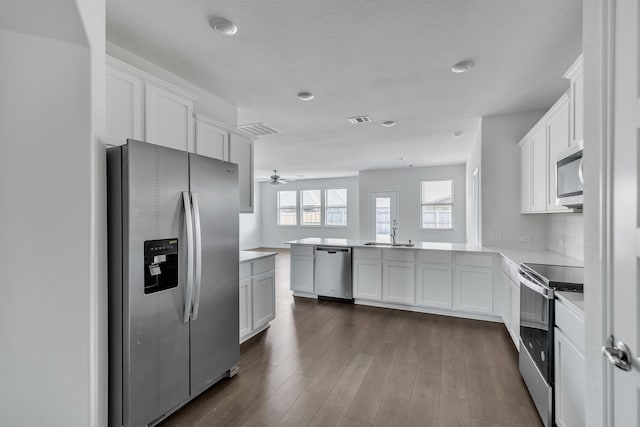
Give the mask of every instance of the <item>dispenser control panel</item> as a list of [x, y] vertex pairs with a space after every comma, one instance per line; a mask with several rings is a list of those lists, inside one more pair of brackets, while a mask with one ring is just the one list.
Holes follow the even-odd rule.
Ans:
[[150, 240], [144, 242], [144, 293], [149, 294], [176, 287], [178, 286], [178, 238], [168, 238], [170, 239]]

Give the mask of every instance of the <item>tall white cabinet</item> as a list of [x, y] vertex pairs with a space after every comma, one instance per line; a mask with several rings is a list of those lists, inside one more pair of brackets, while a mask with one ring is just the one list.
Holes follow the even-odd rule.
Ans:
[[229, 140], [230, 152], [229, 161], [238, 164], [239, 184], [239, 207], [241, 213], [253, 213], [254, 209], [254, 201], [253, 197], [254, 189], [254, 178], [253, 174], [254, 166], [254, 156], [253, 142], [250, 138], [235, 132], [231, 132]]

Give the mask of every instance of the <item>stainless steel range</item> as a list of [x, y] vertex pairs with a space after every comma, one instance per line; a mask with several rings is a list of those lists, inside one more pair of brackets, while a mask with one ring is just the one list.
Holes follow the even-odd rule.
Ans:
[[555, 314], [554, 305], [555, 291], [566, 291], [583, 292], [583, 267], [561, 266], [525, 263], [521, 265], [519, 273], [520, 286], [520, 344], [519, 369], [542, 420], [546, 427], [554, 426], [554, 399], [553, 388], [554, 384], [553, 353]]

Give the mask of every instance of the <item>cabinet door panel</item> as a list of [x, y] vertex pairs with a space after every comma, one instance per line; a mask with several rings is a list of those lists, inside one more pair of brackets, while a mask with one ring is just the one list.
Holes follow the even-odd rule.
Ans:
[[502, 317], [506, 327], [511, 334], [511, 310], [511, 281], [508, 274], [503, 273], [502, 276], [503, 291], [502, 300], [503, 307], [502, 308]]
[[585, 426], [585, 404], [586, 374], [585, 369], [586, 365], [585, 358], [563, 333], [560, 329], [555, 328], [554, 349], [555, 357], [555, 407], [556, 409], [555, 420], [558, 427]]
[[275, 302], [274, 298], [275, 288], [275, 272], [269, 272], [262, 275], [252, 278], [252, 282], [251, 286], [252, 290], [252, 294], [251, 298], [253, 307], [252, 313], [253, 323], [253, 330], [257, 329], [265, 325], [275, 317]]
[[492, 269], [478, 267], [456, 266], [455, 271], [454, 302], [454, 308], [463, 311], [483, 313], [493, 313], [493, 274]]
[[145, 132], [147, 142], [171, 148], [187, 151], [192, 150], [193, 131], [192, 120], [193, 102], [170, 91], [147, 83], [145, 87]]
[[516, 284], [511, 281], [510, 288], [510, 300], [511, 312], [510, 331], [515, 344], [519, 350], [520, 319], [520, 290]]
[[251, 279], [240, 280], [239, 299], [239, 327], [240, 339], [241, 339], [252, 331], [252, 320], [251, 313], [252, 315], [251, 292], [250, 288], [251, 283]]
[[382, 263], [379, 261], [371, 260], [353, 260], [354, 290], [354, 297], [363, 299], [380, 301], [382, 298]]
[[534, 133], [532, 137], [532, 160], [531, 164], [532, 172], [532, 212], [541, 212], [546, 210], [547, 176], [547, 148], [546, 139], [547, 127], [543, 123]]
[[415, 265], [412, 263], [398, 262], [383, 262], [383, 289], [384, 301], [411, 305], [415, 303]]
[[105, 84], [106, 84], [105, 122], [107, 139], [110, 144], [115, 145], [121, 145], [125, 143], [128, 138], [143, 140], [142, 127], [142, 80], [121, 71], [107, 67]]
[[548, 187], [547, 210], [567, 210], [567, 208], [557, 203], [556, 161], [559, 153], [568, 148], [570, 144], [569, 127], [569, 104], [565, 95], [563, 102], [557, 108], [553, 115], [549, 118], [548, 125], [549, 138], [548, 146]]
[[198, 154], [218, 159], [227, 161], [229, 157], [229, 149], [228, 144], [229, 138], [229, 134], [226, 130], [209, 123], [206, 119], [199, 115], [198, 114], [196, 121], [195, 152]]
[[529, 138], [521, 147], [521, 212], [526, 213], [531, 211], [532, 205], [532, 187], [531, 164], [531, 141]]
[[253, 213], [253, 172], [254, 163], [253, 156], [253, 141], [246, 137], [232, 132], [230, 135], [230, 152], [229, 161], [238, 164], [239, 207], [240, 213]]
[[444, 308], [452, 308], [453, 267], [451, 265], [435, 264], [418, 264], [416, 278], [417, 278], [416, 287], [416, 304], [420, 306]]
[[314, 257], [296, 256], [291, 256], [291, 289], [295, 291], [307, 292], [312, 293], [314, 290], [313, 282], [314, 278]]

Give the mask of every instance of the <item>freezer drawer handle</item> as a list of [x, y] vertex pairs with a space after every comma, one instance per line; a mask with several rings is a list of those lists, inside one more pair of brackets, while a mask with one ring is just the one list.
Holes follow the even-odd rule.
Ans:
[[191, 196], [193, 207], [193, 213], [195, 228], [195, 236], [194, 240], [195, 246], [195, 284], [193, 310], [191, 317], [192, 320], [196, 320], [198, 316], [201, 289], [202, 267], [202, 252], [201, 229], [200, 213], [199, 210], [198, 196], [196, 192], [192, 192]]
[[187, 252], [187, 282], [183, 320], [183, 324], [189, 322], [193, 296], [193, 267], [194, 263], [193, 254], [193, 249], [192, 247], [194, 238], [193, 233], [193, 221], [190, 196], [188, 191], [182, 192], [185, 215], [185, 220], [187, 236], [186, 248]]

